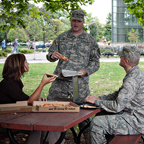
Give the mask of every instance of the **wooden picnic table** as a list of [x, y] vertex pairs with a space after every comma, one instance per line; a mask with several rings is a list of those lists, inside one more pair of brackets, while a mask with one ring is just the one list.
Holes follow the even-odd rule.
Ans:
[[59, 112], [32, 112], [24, 113], [26, 112], [21, 113], [17, 113], [11, 114], [10, 113], [4, 114], [0, 114], [0, 122], [1, 126], [8, 129], [8, 134], [10, 139], [14, 144], [18, 144], [15, 140], [13, 136], [12, 137], [11, 129], [28, 130], [50, 131], [56, 131], [61, 132], [61, 135], [59, 139], [56, 143], [56, 144], [60, 144], [62, 141], [64, 137], [67, 130], [69, 129], [73, 132], [75, 141], [76, 143], [80, 143], [80, 138], [81, 134], [83, 131], [87, 126], [80, 131], [78, 136], [76, 133], [73, 127], [81, 122], [94, 115], [100, 111], [100, 108], [96, 109], [80, 109], [80, 112], [63, 112], [65, 113]]

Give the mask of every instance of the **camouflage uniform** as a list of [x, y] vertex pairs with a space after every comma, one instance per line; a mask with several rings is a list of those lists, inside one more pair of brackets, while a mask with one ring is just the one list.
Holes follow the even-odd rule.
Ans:
[[74, 35], [70, 30], [67, 31], [59, 35], [49, 49], [49, 54], [48, 52], [47, 59], [51, 62], [57, 61], [50, 58], [54, 51], [57, 51], [69, 59], [68, 61], [59, 60], [56, 68], [54, 72], [54, 74], [58, 75], [58, 78], [53, 82], [51, 87], [49, 91], [48, 99], [59, 98], [66, 98], [73, 93], [72, 86], [72, 78], [64, 78], [61, 73], [62, 69], [69, 70], [78, 71], [82, 69], [84, 69], [87, 71], [87, 75], [81, 78], [78, 78], [79, 96], [79, 100], [77, 101], [83, 101], [85, 97], [89, 95], [89, 93], [90, 93], [88, 84], [89, 82], [89, 75], [90, 75], [95, 72], [99, 69], [99, 59], [100, 55], [98, 46], [94, 38], [90, 35], [85, 32], [85, 31], [81, 34], [77, 36]]
[[[143, 97], [144, 89], [144, 74], [140, 69], [138, 66], [133, 66], [127, 73], [124, 79], [123, 78], [123, 83], [119, 90], [114, 92], [114, 93], [107, 95], [100, 96], [98, 100], [95, 101], [95, 105], [96, 105], [104, 109], [105, 111], [114, 113], [112, 115], [98, 116], [94, 118], [93, 119], [90, 126], [90, 135], [91, 143], [94, 144], [105, 144], [106, 142], [105, 135], [108, 134], [112, 135], [113, 134], [119, 134], [126, 135], [131, 134], [129, 135], [143, 133], [144, 135], [144, 95]], [[122, 57], [123, 56], [127, 57], [131, 59], [139, 59], [140, 55], [135, 48], [132, 47], [131, 49], [127, 47], [125, 47], [121, 53], [118, 54]]]

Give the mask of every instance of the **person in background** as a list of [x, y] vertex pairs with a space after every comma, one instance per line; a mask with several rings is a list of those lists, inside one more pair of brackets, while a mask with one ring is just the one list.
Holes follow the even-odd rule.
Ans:
[[[79, 98], [75, 101], [79, 103], [83, 103], [84, 99], [90, 94], [89, 85], [89, 76], [98, 70], [100, 66], [99, 60], [100, 56], [100, 51], [95, 39], [89, 34], [83, 30], [83, 25], [85, 21], [84, 18], [84, 11], [80, 10], [75, 10], [73, 11], [72, 11], [70, 20], [71, 24], [71, 29], [59, 35], [53, 42], [50, 48], [49, 49], [47, 56], [48, 61], [53, 62], [59, 60], [56, 68], [54, 72], [55, 75], [58, 75], [58, 77], [52, 84], [49, 90], [49, 94], [47, 98], [49, 100], [57, 98], [68, 98], [68, 96], [73, 97], [73, 92], [72, 79], [73, 78], [69, 77], [66, 78], [62, 76], [62, 69], [75, 71], [82, 72], [82, 75], [78, 77], [79, 97]], [[88, 130], [87, 130], [85, 131], [84, 132], [86, 142], [89, 138], [88, 137]], [[66, 61], [65, 61], [61, 59], [61, 54], [68, 58], [70, 60]], [[79, 124], [80, 129], [84, 126], [86, 121]]]
[[28, 48], [31, 49], [35, 49], [33, 47], [33, 43], [30, 39], [29, 42]]
[[140, 52], [141, 52], [139, 48], [132, 46], [125, 46], [122, 51], [118, 53], [120, 57], [120, 63], [119, 65], [125, 69], [126, 75], [123, 80], [122, 86], [116, 91], [111, 94], [101, 96], [97, 97], [92, 95], [88, 96], [85, 100], [85, 102], [90, 102], [103, 109], [103, 111], [97, 116], [92, 119], [90, 126], [90, 143], [93, 144], [106, 144], [107, 142], [106, 136], [109, 134], [110, 135], [116, 135], [114, 134], [121, 135], [136, 135], [141, 133], [144, 134], [144, 80], [144, 74], [140, 68], [138, 67], [140, 56]]
[[18, 38], [16, 38], [14, 42], [14, 48], [11, 52], [11, 54], [13, 54], [15, 50], [18, 54], [19, 53], [18, 46]]
[[5, 43], [5, 39], [3, 39], [2, 44], [2, 51], [5, 50], [5, 46], [6, 48]]
[[[8, 56], [5, 62], [2, 74], [3, 79], [0, 83], [0, 104], [16, 103], [16, 101], [27, 101], [29, 105], [32, 105], [33, 101], [42, 100], [42, 101], [46, 101], [48, 99], [44, 98], [39, 98], [43, 88], [46, 84], [53, 82], [56, 78], [56, 77], [54, 74], [52, 77], [48, 77], [50, 76], [46, 74], [45, 73], [38, 87], [31, 96], [29, 96], [23, 92], [23, 86], [24, 86], [21, 80], [21, 76], [22, 77], [24, 73], [29, 71], [29, 64], [23, 54], [13, 54], [9, 56]], [[29, 134], [26, 144], [40, 144], [40, 140], [42, 133], [41, 131], [30, 131]], [[5, 129], [1, 127], [0, 128], [0, 132], [5, 132]]]

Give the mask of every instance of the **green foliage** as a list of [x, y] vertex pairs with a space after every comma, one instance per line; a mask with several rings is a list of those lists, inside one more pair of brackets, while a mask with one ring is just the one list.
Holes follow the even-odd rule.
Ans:
[[106, 51], [102, 53], [101, 54], [107, 57], [108, 59], [109, 57], [114, 55], [114, 51], [113, 53], [110, 49], [109, 51]]
[[19, 52], [25, 54], [29, 53], [33, 53], [34, 51], [35, 50], [23, 49], [19, 49]]
[[129, 13], [133, 14], [131, 15], [135, 15], [135, 16], [138, 20], [141, 25], [143, 25], [143, 29], [144, 27], [144, 1], [142, 0], [136, 0], [138, 1], [130, 0], [123, 0], [127, 5], [127, 7], [129, 11]]
[[8, 41], [13, 42], [18, 36], [19, 40], [17, 41], [22, 42], [27, 42], [28, 40], [28, 38], [26, 34], [23, 29], [18, 27], [17, 29], [10, 29], [7, 35], [7, 37]]
[[[28, 12], [27, 11], [30, 4], [30, 0], [16, 0], [12, 1], [8, 0], [4, 0], [0, 1], [0, 12], [1, 10], [0, 19], [2, 19], [4, 22], [4, 24], [0, 25], [0, 29], [4, 31], [7, 31], [7, 29], [15, 28], [18, 26], [25, 28], [26, 28], [27, 25], [23, 18]], [[67, 11], [70, 15], [71, 10], [78, 9], [80, 9], [80, 6], [83, 5], [87, 4], [91, 4], [95, 1], [93, 0], [85, 0], [87, 1], [81, 0], [61, 0], [53, 1], [37, 0], [33, 0], [34, 4], [35, 3], [43, 2], [46, 10], [51, 12], [62, 11]], [[44, 18], [48, 15], [47, 14], [46, 12], [38, 12], [36, 8], [32, 8], [31, 11], [32, 12], [31, 16], [36, 18], [40, 18], [40, 16], [43, 16]]]
[[111, 13], [109, 13], [106, 19], [107, 19], [105, 27], [104, 36], [106, 37], [107, 41], [111, 40], [111, 34], [112, 28], [111, 27], [112, 17]]
[[100, 48], [100, 50], [101, 54], [105, 52], [106, 52], [106, 48]]
[[11, 49], [6, 49], [5, 51], [6, 53], [10, 53], [11, 51]]
[[97, 23], [93, 23], [89, 25], [90, 32], [90, 36], [91, 35], [96, 39], [97, 39], [98, 29], [97, 25], [95, 24]]
[[64, 22], [63, 24], [60, 20], [56, 19], [52, 19], [51, 21], [52, 31], [54, 31], [55, 38], [56, 37], [61, 33], [65, 31], [64, 26]]
[[138, 37], [137, 32], [134, 32], [136, 31], [132, 28], [130, 32], [128, 34], [129, 37], [127, 38], [131, 41], [134, 42], [138, 41], [139, 35]]
[[103, 38], [104, 32], [104, 28], [102, 24], [99, 23], [97, 24], [98, 28], [98, 32], [97, 41], [99, 41]]
[[6, 57], [7, 56], [7, 52], [3, 51], [0, 51], [0, 57], [4, 57], [2, 56]]

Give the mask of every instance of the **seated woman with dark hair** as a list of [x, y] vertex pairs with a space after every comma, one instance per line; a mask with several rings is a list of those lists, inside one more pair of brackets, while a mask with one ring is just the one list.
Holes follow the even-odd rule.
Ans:
[[22, 101], [27, 100], [30, 105], [39, 98], [42, 90], [45, 85], [55, 80], [56, 78], [56, 76], [55, 75], [51, 76], [53, 77], [47, 78], [47, 74], [44, 74], [44, 75], [40, 84], [33, 94], [30, 96], [26, 95], [22, 90], [23, 86], [23, 84], [20, 78], [24, 73], [29, 71], [29, 64], [26, 59], [24, 55], [22, 54], [12, 54], [6, 59], [3, 70], [2, 74], [3, 78], [3, 79], [0, 83], [0, 104], [13, 103], [14, 103], [17, 101]]
[[[39, 100], [40, 95], [44, 86], [49, 83], [55, 80], [56, 78], [55, 74], [54, 76], [53, 74], [50, 78], [46, 77], [50, 75], [44, 74], [44, 75], [38, 87], [31, 96], [26, 95], [23, 91], [22, 88], [23, 88], [23, 84], [21, 80], [21, 77], [24, 73], [29, 71], [29, 64], [23, 54], [12, 54], [6, 59], [2, 73], [3, 79], [0, 83], [0, 104], [14, 103], [17, 101], [25, 101], [27, 100], [29, 105], [32, 105], [33, 101], [35, 101]], [[39, 131], [31, 131], [26, 142], [26, 144], [39, 144], [40, 142], [41, 132]], [[4, 132], [5, 130], [4, 128], [0, 127], [0, 132]], [[46, 100], [46, 98], [40, 98], [40, 100]]]

